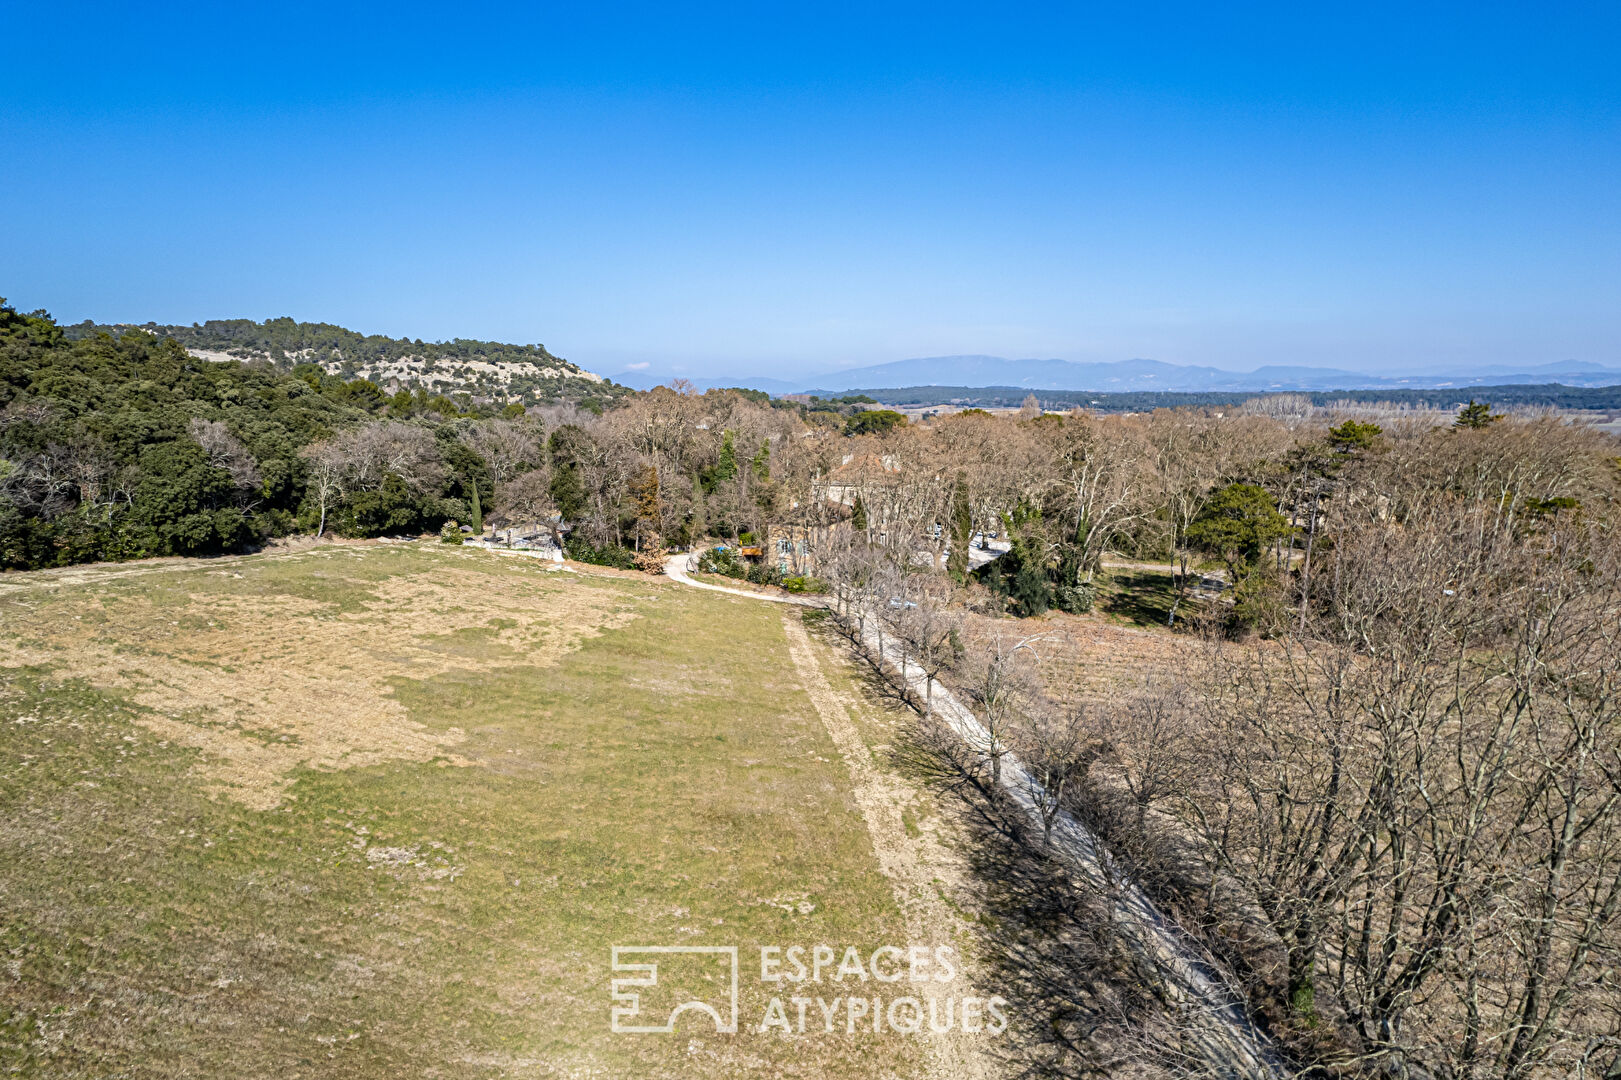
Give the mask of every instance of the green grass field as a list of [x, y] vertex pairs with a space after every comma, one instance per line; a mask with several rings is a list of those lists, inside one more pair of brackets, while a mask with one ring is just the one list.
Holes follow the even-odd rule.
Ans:
[[[923, 1069], [918, 1040], [890, 1034], [799, 1038], [753, 1033], [765, 996], [747, 970], [757, 944], [904, 945], [909, 931], [852, 794], [852, 779], [792, 667], [780, 608], [632, 576], [552, 572], [538, 563], [437, 546], [334, 545], [298, 553], [0, 577], [0, 1075], [158, 1077], [911, 1076]], [[675, 1035], [616, 1035], [609, 1030], [611, 945], [738, 944], [745, 970], [739, 1035], [718, 1035], [690, 1017]], [[852, 695], [852, 672], [829, 660], [829, 679]]]

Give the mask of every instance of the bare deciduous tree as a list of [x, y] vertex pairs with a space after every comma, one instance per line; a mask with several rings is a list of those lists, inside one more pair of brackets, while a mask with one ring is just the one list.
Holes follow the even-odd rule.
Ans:
[[526, 418], [518, 420], [494, 419], [483, 421], [471, 427], [467, 434], [467, 442], [484, 460], [496, 485], [500, 485], [520, 474], [545, 464], [545, 456], [543, 448], [544, 430], [539, 423]]
[[970, 653], [961, 670], [958, 685], [972, 707], [986, 737], [986, 743], [980, 750], [990, 766], [993, 787], [1000, 787], [1003, 759], [1009, 751], [1009, 743], [1039, 698], [1039, 679], [1035, 669], [1035, 648], [1047, 635], [1015, 636], [997, 626], [978, 649]]
[[1042, 822], [1044, 842], [1050, 843], [1053, 829], [1069, 795], [1071, 786], [1078, 778], [1085, 776], [1093, 760], [1108, 750], [1108, 744], [1093, 735], [1083, 707], [1039, 701], [1030, 707], [1027, 725], [1017, 736], [1018, 751], [1024, 765], [1027, 793]]
[[193, 417], [189, 424], [189, 433], [208, 455], [210, 464], [227, 472], [238, 491], [244, 493], [257, 490], [262, 482], [256, 461], [246, 447], [228, 429], [224, 423]]
[[[1281, 1007], [1296, 1030], [1307, 1031], [1325, 1015], [1343, 1016], [1350, 1044], [1317, 1050], [1332, 1060], [1449, 1075], [1516, 1077], [1559, 1072], [1588, 1039], [1614, 1034], [1594, 1000], [1614, 994], [1601, 976], [1621, 915], [1621, 603], [1614, 537], [1573, 524], [1528, 539], [1484, 522], [1498, 508], [1473, 504], [1397, 528], [1371, 529], [1339, 537], [1313, 640], [1218, 648], [1202, 681], [1201, 736], [1182, 743], [1189, 757], [1175, 791], [1151, 796], [1203, 841], [1213, 872], [1240, 884], [1259, 906], [1288, 955]], [[1144, 748], [1123, 748], [1128, 762]]]
[[344, 476], [349, 466], [343, 445], [335, 440], [324, 440], [305, 447], [302, 452], [307, 468], [307, 489], [310, 497], [314, 499], [319, 514], [317, 538], [323, 536], [329, 512], [342, 496]]

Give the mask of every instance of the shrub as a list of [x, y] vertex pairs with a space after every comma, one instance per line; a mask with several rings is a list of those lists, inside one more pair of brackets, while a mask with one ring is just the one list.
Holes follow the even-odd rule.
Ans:
[[1095, 600], [1095, 586], [1085, 583], [1059, 586], [1055, 591], [1054, 605], [1063, 611], [1074, 614], [1089, 613], [1093, 608]]
[[784, 582], [782, 572], [774, 566], [762, 565], [755, 565], [748, 568], [746, 574], [747, 580], [751, 583], [761, 585], [780, 585]]
[[440, 543], [459, 545], [463, 543], [463, 537], [458, 522], [453, 519], [445, 521], [440, 530]]
[[583, 539], [570, 536], [565, 541], [565, 551], [568, 557], [576, 561], [622, 569], [637, 569], [636, 553], [619, 545], [607, 544], [597, 548]]
[[827, 586], [816, 578], [811, 576], [791, 576], [783, 579], [782, 586], [791, 593], [823, 594], [827, 592]]
[[1269, 637], [1281, 631], [1288, 622], [1288, 607], [1283, 584], [1274, 573], [1258, 571], [1242, 579], [1233, 590], [1234, 603], [1226, 615], [1226, 627], [1230, 636], [1241, 639], [1255, 632]]
[[748, 578], [750, 568], [729, 550], [720, 548], [713, 548], [703, 552], [698, 561], [698, 571], [726, 576], [741, 579]]

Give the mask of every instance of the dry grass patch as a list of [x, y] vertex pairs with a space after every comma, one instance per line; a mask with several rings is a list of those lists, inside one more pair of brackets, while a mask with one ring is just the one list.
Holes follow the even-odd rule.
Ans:
[[1115, 624], [1096, 616], [1075, 616], [1053, 611], [1037, 619], [1012, 620], [970, 615], [963, 631], [970, 649], [979, 648], [999, 628], [1006, 638], [1041, 637], [1035, 645], [1044, 687], [1057, 699], [1076, 702], [1103, 702], [1143, 689], [1144, 682], [1179, 672], [1197, 656], [1202, 646], [1199, 637], [1163, 629], [1148, 630]]
[[[6, 632], [0, 639], [0, 664], [62, 666], [99, 689], [120, 692], [146, 709], [137, 722], [167, 740], [202, 751], [201, 769], [208, 792], [229, 796], [256, 810], [278, 805], [299, 768], [340, 769], [398, 761], [468, 763], [452, 750], [465, 738], [459, 727], [435, 731], [410, 718], [391, 690], [392, 679], [426, 679], [457, 669], [481, 671], [506, 662], [548, 667], [584, 640], [636, 617], [631, 607], [604, 600], [594, 589], [565, 587], [550, 573], [491, 575], [483, 566], [395, 558], [402, 573], [377, 582], [344, 575], [342, 560], [333, 571], [310, 570], [327, 584], [326, 597], [276, 591], [283, 574], [219, 570], [102, 581], [99, 590], [57, 592], [32, 603], [16, 590], [5, 598]], [[330, 552], [300, 559], [308, 568], [335, 560]]]

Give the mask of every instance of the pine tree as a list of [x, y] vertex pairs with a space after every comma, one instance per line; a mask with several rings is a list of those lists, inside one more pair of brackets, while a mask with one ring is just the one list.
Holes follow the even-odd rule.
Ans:
[[1460, 411], [1453, 424], [1454, 428], [1473, 429], [1483, 429], [1503, 418], [1502, 414], [1492, 414], [1488, 403], [1477, 402], [1473, 398]]
[[1383, 431], [1379, 425], [1371, 423], [1362, 423], [1355, 420], [1347, 420], [1341, 425], [1331, 428], [1328, 433], [1328, 442], [1332, 450], [1341, 454], [1352, 454], [1372, 448]]
[[709, 491], [714, 491], [722, 484], [733, 479], [737, 473], [734, 433], [728, 429], [723, 435], [723, 440], [716, 464], [710, 469], [705, 487]]
[[868, 514], [859, 495], [853, 504], [851, 521], [853, 528], [864, 533], [868, 527]]

